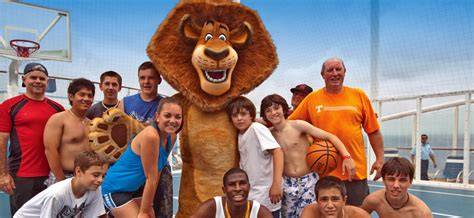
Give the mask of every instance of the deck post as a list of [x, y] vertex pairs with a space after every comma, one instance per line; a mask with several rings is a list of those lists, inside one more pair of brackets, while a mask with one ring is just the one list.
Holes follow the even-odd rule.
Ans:
[[464, 147], [463, 158], [464, 162], [463, 169], [463, 184], [469, 184], [470, 160], [470, 112], [471, 114], [470, 107], [471, 103], [470, 102], [472, 92], [470, 92], [465, 95], [465, 106], [464, 127]]
[[420, 97], [416, 99], [416, 126], [415, 130], [416, 140], [414, 145], [416, 146], [416, 154], [415, 161], [416, 165], [415, 170], [415, 179], [417, 180], [421, 180], [421, 144], [419, 143], [421, 140], [421, 126], [422, 106], [422, 98]]
[[456, 156], [457, 150], [456, 152], [458, 136], [459, 122], [459, 106], [456, 106], [454, 109], [454, 122], [452, 132], [452, 147], [453, 149], [451, 153], [452, 156]]
[[[411, 147], [412, 149], [416, 147], [416, 142], [417, 138], [416, 135], [417, 137], [416, 133], [417, 125], [417, 120], [416, 111], [414, 115], [413, 114], [412, 125], [412, 130], [411, 143]], [[411, 156], [411, 153], [410, 154]]]
[[9, 77], [7, 88], [7, 95], [6, 99], [11, 98], [17, 95], [18, 95], [18, 80], [20, 61], [18, 60], [12, 59], [10, 64], [9, 67], [8, 75]]

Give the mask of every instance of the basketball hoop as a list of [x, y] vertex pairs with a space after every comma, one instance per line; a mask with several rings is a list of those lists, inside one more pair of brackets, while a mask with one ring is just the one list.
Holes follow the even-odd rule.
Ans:
[[18, 39], [13, 39], [15, 40], [11, 40], [10, 43], [11, 48], [15, 50], [18, 57], [29, 57], [31, 54], [40, 49], [40, 44], [36, 42], [30, 40]]

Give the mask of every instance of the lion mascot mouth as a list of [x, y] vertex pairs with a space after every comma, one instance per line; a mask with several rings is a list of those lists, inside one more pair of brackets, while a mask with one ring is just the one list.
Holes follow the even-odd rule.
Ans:
[[216, 96], [221, 95], [229, 90], [231, 85], [231, 77], [238, 60], [238, 53], [232, 46], [242, 48], [250, 42], [252, 33], [251, 24], [244, 22], [238, 27], [232, 30], [224, 23], [213, 20], [209, 20], [202, 26], [197, 26], [192, 20], [191, 15], [188, 14], [183, 16], [180, 26], [180, 33], [191, 43], [197, 44], [193, 52], [191, 62], [199, 77], [201, 89], [208, 94]]

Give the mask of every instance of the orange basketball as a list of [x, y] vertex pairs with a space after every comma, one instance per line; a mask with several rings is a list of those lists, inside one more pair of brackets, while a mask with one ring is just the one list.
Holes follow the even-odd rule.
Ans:
[[306, 157], [306, 161], [311, 170], [321, 175], [325, 175], [331, 172], [337, 168], [337, 163], [339, 159], [339, 156], [335, 146], [328, 141], [319, 140], [321, 141], [316, 141], [308, 147], [308, 151]]

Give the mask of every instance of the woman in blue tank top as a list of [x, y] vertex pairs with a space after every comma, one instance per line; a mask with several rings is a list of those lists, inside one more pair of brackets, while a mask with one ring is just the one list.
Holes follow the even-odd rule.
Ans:
[[123, 217], [155, 217], [153, 209], [153, 203], [154, 195], [158, 185], [161, 170], [166, 165], [169, 155], [176, 140], [176, 134], [181, 129], [182, 121], [182, 109], [178, 102], [172, 98], [164, 98], [159, 103], [155, 117], [155, 121], [133, 138], [126, 150], [114, 165], [108, 170], [102, 185], [102, 192], [106, 208], [110, 210], [114, 216], [118, 218]]

